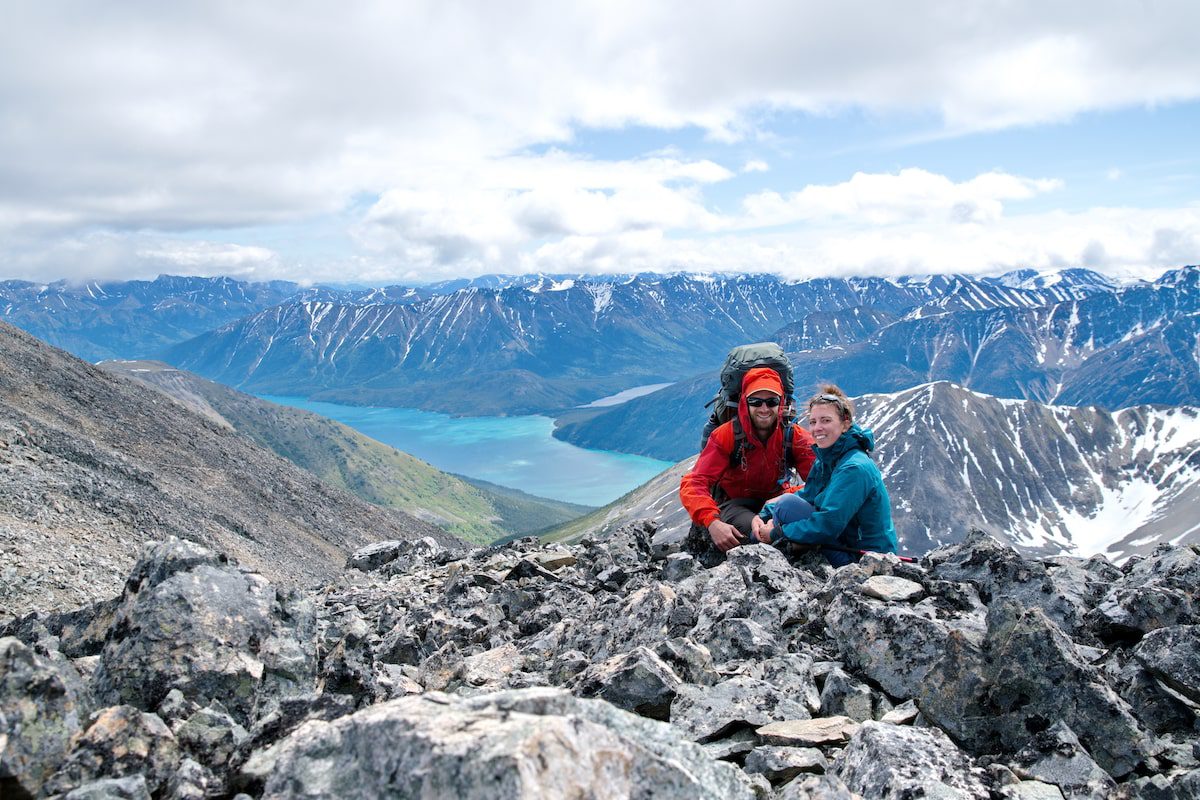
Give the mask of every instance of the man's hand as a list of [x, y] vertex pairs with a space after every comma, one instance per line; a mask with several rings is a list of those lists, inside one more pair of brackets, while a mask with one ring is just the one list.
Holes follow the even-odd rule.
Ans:
[[771, 533], [774, 527], [774, 520], [763, 520], [759, 517], [755, 516], [752, 521], [752, 531], [753, 535], [759, 542], [767, 544], [771, 543]]
[[718, 519], [709, 524], [708, 529], [710, 537], [717, 548], [723, 552], [727, 552], [743, 543], [738, 530], [732, 525]]

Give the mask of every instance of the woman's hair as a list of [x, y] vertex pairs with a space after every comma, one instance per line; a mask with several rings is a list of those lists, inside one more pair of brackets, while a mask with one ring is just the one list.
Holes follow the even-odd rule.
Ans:
[[854, 407], [852, 402], [838, 386], [831, 384], [827, 384], [820, 387], [819, 391], [809, 399], [807, 407], [810, 412], [813, 406], [819, 404], [835, 405], [839, 410], [839, 414], [842, 420], [854, 421]]

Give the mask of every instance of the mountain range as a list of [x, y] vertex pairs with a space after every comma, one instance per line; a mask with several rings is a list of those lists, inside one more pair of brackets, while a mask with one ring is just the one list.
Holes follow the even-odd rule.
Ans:
[[[821, 383], [834, 382], [849, 393], [894, 392], [932, 381], [950, 381], [986, 394], [1063, 405], [1094, 405], [1110, 410], [1145, 404], [1200, 404], [1200, 268], [1189, 267], [1165, 273], [1158, 281], [1102, 291], [1041, 306], [989, 306], [965, 285], [905, 315], [872, 305], [814, 314], [779, 330], [774, 338], [789, 352], [801, 400]], [[578, 411], [563, 415], [555, 435], [582, 447], [599, 447], [676, 461], [697, 451], [706, 414], [703, 407], [718, 385], [715, 370], [609, 409]], [[975, 299], [980, 308], [964, 308], [967, 297]]]
[[[876, 432], [876, 458], [889, 490], [902, 552], [917, 555], [960, 540], [967, 530], [980, 529], [1028, 553], [1090, 555], [1102, 552], [1117, 560], [1152, 551], [1159, 543], [1200, 543], [1200, 408], [1138, 406], [1112, 413], [1096, 407], [1051, 406], [1034, 401], [993, 398], [948, 382], [936, 382], [889, 394], [871, 394], [856, 399], [858, 419]], [[693, 456], [610, 505], [548, 533], [549, 539], [571, 541], [602, 534], [639, 519], [654, 519], [663, 538], [680, 537], [690, 523], [678, 502], [679, 479], [694, 464]]]
[[772, 276], [634, 276], [624, 282], [566, 280], [500, 288], [467, 288], [407, 304], [303, 300], [288, 301], [170, 348], [162, 356], [167, 362], [233, 386], [258, 393], [301, 395], [317, 399], [358, 404], [402, 406], [482, 415], [557, 412], [636, 385], [678, 380], [719, 363], [731, 345], [764, 339], [792, 321], [847, 308], [870, 307], [889, 314], [918, 314], [957, 308], [1039, 307], [1099, 292], [1103, 279], [1090, 273], [1046, 288], [1022, 288], [960, 276], [891, 280], [879, 278], [821, 279], [788, 284]]

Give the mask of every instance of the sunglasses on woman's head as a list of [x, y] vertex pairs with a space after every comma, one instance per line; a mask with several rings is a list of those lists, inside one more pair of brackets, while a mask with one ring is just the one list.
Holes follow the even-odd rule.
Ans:
[[752, 397], [747, 399], [747, 405], [752, 408], [756, 408], [765, 405], [769, 408], [774, 408], [780, 405], [781, 400], [777, 397], [757, 398]]

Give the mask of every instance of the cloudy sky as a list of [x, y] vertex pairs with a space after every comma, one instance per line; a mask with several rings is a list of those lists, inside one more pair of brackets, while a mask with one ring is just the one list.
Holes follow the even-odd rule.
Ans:
[[166, 273], [382, 284], [497, 272], [766, 271], [788, 276], [998, 271], [1076, 266], [1137, 275], [1200, 261], [1200, 4], [1192, 0], [937, 2], [516, 2], [88, 2], [0, 0], [0, 279], [144, 278]]

